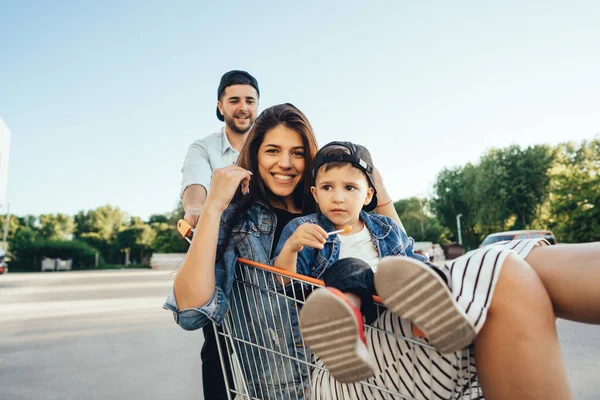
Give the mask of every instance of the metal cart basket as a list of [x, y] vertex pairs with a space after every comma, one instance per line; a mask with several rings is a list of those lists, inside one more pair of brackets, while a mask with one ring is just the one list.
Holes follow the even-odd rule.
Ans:
[[[324, 285], [322, 281], [244, 259], [238, 259], [232, 293], [229, 300], [229, 310], [221, 326], [213, 325], [217, 342], [228, 393], [230, 399], [270, 399], [274, 400], [329, 399], [484, 399], [477, 379], [473, 351], [471, 347], [461, 351], [442, 355], [429, 346], [410, 323], [394, 316], [374, 297], [378, 317], [372, 324], [364, 324], [367, 344], [376, 361], [376, 375], [368, 380], [353, 384], [341, 384], [334, 380], [323, 365], [304, 344], [298, 328], [298, 313], [308, 295], [315, 289]], [[292, 281], [284, 290], [278, 282], [283, 276]]]

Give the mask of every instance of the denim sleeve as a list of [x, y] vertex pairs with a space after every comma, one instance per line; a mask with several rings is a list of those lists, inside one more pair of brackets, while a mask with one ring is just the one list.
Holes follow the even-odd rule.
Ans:
[[298, 217], [289, 222], [284, 228], [281, 233], [280, 238], [275, 249], [274, 256], [272, 261], [274, 261], [280, 253], [288, 239], [290, 238], [300, 224]]
[[429, 262], [428, 258], [422, 255], [416, 254], [414, 252], [414, 238], [407, 236], [407, 234], [394, 223], [395, 228], [393, 229], [399, 234], [402, 245], [404, 248], [407, 256], [418, 260], [422, 262]]
[[311, 276], [312, 268], [311, 268], [316, 258], [317, 250], [311, 247], [306, 246], [298, 253], [297, 262], [297, 273], [302, 275]]
[[[315, 249], [305, 246], [298, 254], [297, 260], [296, 273], [304, 275], [310, 275], [311, 270], [311, 266], [314, 261], [315, 255], [316, 254]], [[291, 237], [298, 227], [304, 223], [303, 217], [299, 217], [294, 219], [287, 224], [283, 230], [272, 261], [271, 265], [274, 265], [275, 260], [282, 250], [287, 240]]]
[[172, 312], [176, 323], [182, 328], [189, 331], [200, 329], [212, 321], [220, 325], [224, 318], [228, 309], [228, 302], [224, 292], [217, 286], [210, 300], [202, 307], [179, 310], [173, 288], [163, 307], [163, 308]]
[[[275, 260], [282, 250], [286, 242], [300, 225], [304, 222], [303, 217], [299, 217], [289, 222], [283, 230], [273, 258], [270, 262], [270, 265], [274, 265]], [[296, 271], [299, 274], [306, 275], [310, 275], [310, 266], [314, 259], [314, 255], [310, 255], [315, 253], [314, 249], [306, 247], [298, 253]], [[280, 285], [276, 285], [269, 282], [269, 289], [285, 293], [289, 296], [295, 298], [296, 296], [292, 294], [294, 291], [294, 286], [299, 284], [288, 283], [284, 288]], [[302, 292], [302, 290], [298, 289], [296, 294]]]

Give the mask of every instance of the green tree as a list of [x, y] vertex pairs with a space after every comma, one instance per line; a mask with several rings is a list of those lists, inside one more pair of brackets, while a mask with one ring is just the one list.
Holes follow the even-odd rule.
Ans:
[[40, 225], [39, 230], [39, 234], [44, 238], [52, 240], [66, 240], [71, 239], [75, 229], [75, 223], [72, 217], [64, 214], [59, 213], [57, 214], [43, 214], [39, 216]]
[[38, 240], [39, 235], [37, 230], [28, 226], [23, 226], [19, 228], [10, 242], [10, 249], [19, 248], [25, 248], [29, 244], [34, 242]]
[[440, 243], [445, 242], [443, 228], [437, 219], [428, 211], [429, 202], [425, 199], [414, 197], [407, 199], [402, 199], [394, 202], [394, 206], [409, 236], [413, 237], [414, 241], [430, 241], [434, 243]]
[[163, 222], [155, 222], [150, 225], [156, 234], [151, 246], [154, 252], [163, 253], [182, 252], [186, 252], [189, 245], [182, 237], [177, 230], [175, 224]]
[[38, 225], [38, 219], [36, 216], [32, 215], [28, 215], [21, 217], [17, 217], [18, 221], [19, 221], [19, 225], [24, 226], [31, 227], [29, 228], [37, 229]]
[[[32, 243], [38, 239], [39, 234], [37, 226], [37, 217], [30, 215], [23, 217], [19, 217], [12, 214], [9, 218], [8, 230], [7, 234], [8, 250], [10, 258], [15, 256], [13, 249], [15, 245], [25, 245], [29, 243]], [[6, 215], [0, 215], [0, 235], [3, 235], [4, 227], [6, 219]]]
[[100, 251], [105, 260], [114, 263], [118, 263], [121, 259], [120, 249], [115, 244], [116, 238], [119, 231], [126, 227], [126, 214], [117, 207], [113, 207], [108, 204], [86, 212], [80, 211], [74, 218], [76, 226], [75, 228], [74, 237], [82, 240]]
[[557, 146], [556, 161], [550, 172], [551, 179], [550, 196], [546, 206], [544, 215], [540, 218], [542, 224], [547, 224], [557, 237], [557, 241], [568, 242], [587, 242], [600, 240], [600, 138], [596, 138], [590, 141], [584, 141], [579, 146], [571, 142]]
[[461, 225], [463, 244], [468, 248], [474, 248], [478, 246], [481, 240], [480, 227], [477, 226], [478, 219], [478, 198], [476, 193], [476, 183], [480, 177], [478, 167], [469, 163], [462, 167], [442, 170], [438, 175], [434, 187], [434, 195], [430, 204], [431, 210], [441, 224], [449, 230], [447, 236], [449, 240], [458, 241], [457, 215], [462, 213]]
[[434, 188], [435, 195], [431, 203], [431, 208], [443, 226], [451, 229], [451, 236], [455, 241], [457, 237], [457, 215], [462, 214], [461, 223], [463, 241], [467, 248], [475, 248], [486, 235], [494, 232], [514, 229], [541, 228], [545, 226], [532, 226], [537, 224], [544, 200], [548, 197], [548, 190], [550, 182], [549, 170], [553, 163], [554, 153], [550, 146], [540, 145], [522, 149], [516, 145], [503, 149], [492, 149], [482, 157], [479, 164], [467, 164], [463, 167], [443, 170], [438, 176]]
[[170, 215], [162, 214], [154, 214], [150, 216], [148, 221], [147, 223], [151, 225], [151, 224], [156, 223], [168, 223], [170, 219]]
[[531, 228], [541, 206], [547, 197], [550, 180], [549, 171], [554, 158], [554, 153], [550, 147], [545, 145], [530, 146], [524, 150], [514, 145], [504, 149], [492, 149], [482, 157], [479, 167], [479, 177], [474, 194], [477, 199], [478, 221], [483, 235], [498, 231]]
[[74, 233], [77, 238], [81, 237], [86, 233], [95, 233], [98, 237], [108, 241], [114, 240], [120, 229], [125, 225], [126, 217], [125, 213], [117, 207], [113, 207], [109, 205], [105, 205], [94, 210], [90, 210], [86, 212], [80, 211], [75, 217], [76, 228]]
[[152, 248], [154, 252], [165, 253], [177, 253], [186, 252], [190, 245], [182, 237], [176, 228], [178, 220], [183, 218], [183, 210], [181, 201], [178, 201], [177, 205], [172, 212], [164, 214], [155, 214], [150, 216], [148, 223], [156, 233], [156, 236], [152, 244]]
[[129, 249], [132, 260], [136, 260], [143, 263], [144, 258], [150, 256], [152, 252], [151, 246], [156, 236], [156, 232], [148, 225], [142, 223], [125, 229], [121, 231], [117, 234], [115, 244], [118, 249], [122, 250]]
[[143, 220], [139, 217], [134, 216], [130, 218], [129, 226], [133, 227], [138, 226], [144, 225], [145, 224]]
[[[7, 240], [10, 242], [14, 237], [14, 236], [19, 229], [27, 225], [22, 224], [22, 219], [13, 215], [12, 214], [9, 218], [8, 230], [7, 235]], [[6, 219], [6, 215], [0, 215], [0, 235], [3, 235], [4, 231], [5, 223]]]

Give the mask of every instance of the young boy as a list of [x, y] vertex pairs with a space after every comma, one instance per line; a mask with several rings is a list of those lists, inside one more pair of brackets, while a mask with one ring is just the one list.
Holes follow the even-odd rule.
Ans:
[[445, 274], [413, 251], [414, 241], [405, 234], [394, 221], [387, 217], [375, 214], [366, 214], [377, 207], [376, 193], [373, 182], [373, 164], [368, 150], [362, 146], [347, 142], [331, 142], [323, 147], [315, 156], [312, 174], [314, 181], [311, 191], [319, 207], [320, 213], [294, 219], [284, 228], [276, 253], [275, 266], [294, 272], [323, 279], [327, 287], [316, 290], [310, 295], [300, 313], [300, 327], [305, 343], [323, 362], [339, 382], [354, 382], [371, 377], [374, 370], [364, 334], [363, 313], [369, 318], [372, 308], [372, 296], [376, 291], [390, 311], [401, 317], [412, 321], [422, 329], [431, 344], [443, 353], [461, 349], [470, 344], [474, 336], [474, 329], [464, 313], [455, 303], [447, 287]]

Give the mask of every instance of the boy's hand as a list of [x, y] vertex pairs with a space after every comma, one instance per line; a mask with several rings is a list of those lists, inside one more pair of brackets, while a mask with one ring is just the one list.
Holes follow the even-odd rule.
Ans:
[[287, 247], [289, 251], [297, 253], [301, 251], [305, 245], [318, 249], [323, 249], [323, 244], [326, 242], [327, 234], [323, 228], [315, 224], [306, 223], [299, 226], [294, 233], [286, 242], [285, 247]]

